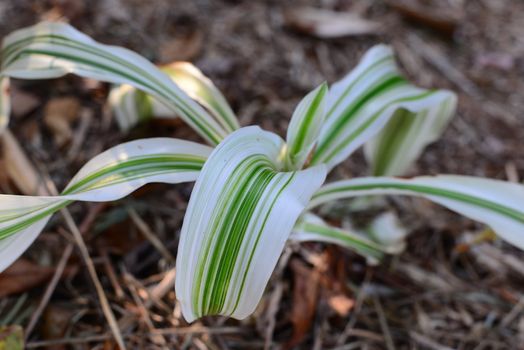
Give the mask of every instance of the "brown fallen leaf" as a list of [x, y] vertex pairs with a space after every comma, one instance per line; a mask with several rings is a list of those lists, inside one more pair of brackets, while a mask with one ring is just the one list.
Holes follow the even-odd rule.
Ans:
[[411, 21], [430, 28], [447, 36], [451, 37], [463, 17], [462, 9], [448, 6], [450, 5], [437, 6], [438, 2], [431, 4], [433, 5], [424, 4], [420, 1], [406, 0], [398, 1], [388, 0], [387, 3], [405, 18]]
[[298, 259], [294, 259], [289, 262], [294, 275], [293, 298], [293, 303], [291, 311], [291, 320], [293, 327], [293, 334], [291, 338], [286, 344], [284, 348], [288, 349], [292, 348], [301, 343], [309, 331], [312, 325], [316, 310], [318, 299], [319, 290], [320, 272], [314, 268], [310, 268]]
[[10, 326], [0, 326], [0, 350], [24, 350], [24, 342], [23, 327], [16, 325]]
[[36, 109], [41, 103], [40, 99], [34, 95], [19, 89], [11, 83], [10, 90], [11, 114], [14, 118], [18, 118], [23, 117], [27, 115]]
[[31, 262], [28, 260], [21, 258], [14, 263], [0, 274], [0, 298], [13, 294], [24, 292], [33, 288], [49, 280], [53, 276], [54, 269], [50, 267], [44, 267]]
[[38, 194], [44, 196], [47, 192], [41, 178], [36, 171], [27, 157], [24, 151], [16, 139], [8, 129], [0, 136], [1, 156], [5, 165], [6, 172], [11, 180], [23, 194], [30, 195]]
[[343, 317], [348, 315], [350, 310], [352, 309], [355, 303], [356, 302], [352, 299], [343, 294], [337, 294], [328, 298], [328, 305], [339, 315]]
[[367, 20], [353, 13], [345, 12], [338, 12], [314, 8], [304, 7], [289, 9], [284, 11], [284, 19], [287, 25], [292, 28], [301, 32], [321, 38], [335, 38], [349, 36], [372, 34], [376, 34], [380, 32], [380, 23]]
[[46, 103], [44, 115], [44, 122], [53, 134], [55, 142], [58, 146], [63, 146], [71, 140], [73, 135], [71, 124], [78, 119], [80, 104], [79, 100], [73, 97], [62, 97], [58, 98], [55, 98]]

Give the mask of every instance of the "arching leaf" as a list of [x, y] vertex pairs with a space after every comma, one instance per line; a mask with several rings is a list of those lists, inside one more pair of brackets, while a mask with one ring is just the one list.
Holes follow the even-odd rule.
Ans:
[[370, 195], [408, 195], [426, 198], [474, 220], [481, 222], [491, 227], [500, 237], [524, 250], [524, 185], [488, 179], [465, 176], [447, 175], [440, 175], [432, 177], [417, 177], [410, 179], [405, 179], [386, 177], [359, 178], [335, 182], [322, 187], [313, 197], [310, 208], [331, 200]]
[[232, 133], [213, 152], [204, 166], [193, 191], [184, 220], [177, 258], [176, 294], [181, 303], [184, 316], [188, 322], [205, 315], [219, 314], [241, 319], [252, 313], [259, 301], [267, 283], [295, 223], [313, 193], [323, 183], [326, 174], [324, 166], [314, 167], [303, 171], [283, 172], [282, 148], [285, 144], [277, 135], [263, 131], [257, 127], [247, 127]]
[[390, 47], [383, 45], [377, 45], [368, 51], [354, 70], [341, 80], [333, 85], [328, 96], [327, 103], [326, 121], [319, 138], [318, 144], [312, 158], [312, 165], [326, 163], [330, 169], [346, 159], [351, 153], [375, 136], [400, 109], [407, 110], [418, 117], [427, 113], [431, 110], [438, 110], [442, 104], [447, 104], [452, 93], [442, 90], [426, 90], [418, 88], [408, 83], [401, 75], [395, 63], [393, 53]]
[[1, 76], [25, 79], [46, 79], [60, 77], [69, 73], [73, 73], [81, 76], [118, 84], [129, 84], [153, 96], [178, 115], [211, 144], [217, 144], [229, 133], [221, 127], [214, 118], [183, 91], [165, 74], [148, 61], [139, 55], [129, 50], [123, 48], [101, 44], [65, 23], [42, 22], [34, 26], [16, 31], [8, 35], [4, 40], [2, 52], [2, 67]]
[[123, 197], [145, 184], [154, 182], [177, 183], [197, 180], [196, 179], [207, 157], [211, 152], [211, 148], [192, 142], [167, 138], [155, 138], [128, 142], [112, 148], [92, 159], [78, 172], [60, 196], [34, 196], [0, 195], [0, 271], [6, 268], [27, 249], [47, 223], [52, 214], [74, 201], [112, 201]]
[[325, 115], [325, 98], [328, 91], [327, 84], [323, 83], [303, 98], [296, 108], [290, 122], [287, 133], [287, 155], [290, 168], [295, 169], [301, 169], [305, 163], [316, 142], [323, 124]]

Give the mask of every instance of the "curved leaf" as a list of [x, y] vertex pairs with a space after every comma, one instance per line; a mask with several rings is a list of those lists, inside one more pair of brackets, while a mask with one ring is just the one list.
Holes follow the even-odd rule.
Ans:
[[323, 221], [320, 217], [310, 213], [307, 213], [300, 218], [291, 235], [290, 240], [301, 242], [311, 241], [336, 244], [345, 248], [352, 250], [361, 255], [367, 258], [370, 263], [376, 264], [384, 257], [385, 249], [375, 242], [368, 238], [363, 234], [355, 230], [347, 230], [332, 226]]
[[372, 168], [373, 176], [390, 176], [403, 175], [420, 155], [426, 146], [439, 138], [455, 112], [457, 100], [456, 95], [450, 92], [442, 92], [449, 96], [440, 103], [436, 103], [418, 113], [414, 113], [404, 109], [398, 109], [393, 116], [379, 134], [365, 144], [365, 155]]
[[74, 201], [112, 201], [123, 197], [145, 184], [154, 182], [175, 183], [195, 181], [207, 157], [211, 152], [211, 148], [192, 142], [167, 138], [154, 138], [128, 142], [112, 148], [92, 159], [78, 172], [60, 196], [34, 196], [0, 195], [0, 265], [0, 271], [4, 269], [26, 250], [43, 228], [52, 214]]
[[288, 129], [286, 138], [287, 144], [287, 152], [289, 167], [293, 169], [301, 169], [307, 160], [310, 153], [316, 142], [323, 124], [325, 115], [325, 98], [328, 91], [327, 83], [322, 84], [303, 98], [296, 108], [291, 119]]
[[2, 70], [0, 75], [23, 79], [42, 79], [57, 78], [69, 73], [73, 73], [81, 76], [119, 84], [129, 84], [152, 95], [160, 101], [168, 108], [177, 114], [211, 144], [218, 144], [227, 133], [204, 109], [195, 102], [172, 81], [167, 75], [163, 73], [151, 63], [136, 53], [123, 48], [100, 44], [72, 27], [64, 23], [43, 22], [34, 26], [19, 30], [8, 35], [4, 40], [2, 52]]
[[261, 298], [263, 291], [297, 219], [313, 193], [323, 183], [326, 174], [324, 166], [314, 167], [303, 171], [282, 172], [284, 159], [280, 159], [284, 142], [277, 135], [263, 131], [257, 127], [247, 127], [232, 133], [215, 149], [205, 164], [193, 190], [183, 224], [177, 258], [176, 295], [181, 303], [184, 317], [189, 321], [204, 315], [219, 314], [241, 319], [251, 314]]
[[316, 150], [312, 158], [311, 165], [326, 163], [330, 169], [344, 160], [354, 151], [379, 132], [399, 109], [405, 109], [417, 115], [439, 107], [449, 99], [450, 92], [444, 91], [424, 90], [409, 84], [401, 75], [395, 63], [391, 48], [384, 45], [379, 45], [370, 49], [364, 56], [356, 68], [340, 81], [334, 84], [328, 96], [326, 122], [321, 132]]
[[[196, 67], [190, 63], [186, 62], [176, 62], [171, 64], [158, 67], [165, 73], [188, 95], [207, 109], [224, 130], [231, 132], [239, 128], [238, 120], [225, 98], [212, 82]], [[161, 102], [150, 96], [128, 85], [119, 85], [112, 88], [110, 94], [109, 103], [113, 110], [122, 129], [128, 129], [136, 124], [140, 121], [155, 117], [167, 118], [174, 117], [173, 112], [165, 107]]]
[[226, 131], [232, 132], [240, 127], [237, 118], [223, 95], [208, 77], [203, 74], [200, 69], [188, 62], [175, 62], [161, 67], [161, 70], [171, 77], [175, 83], [191, 97], [202, 105], [210, 112]]
[[[165, 108], [161, 102], [154, 102], [154, 99], [148, 95], [130, 85], [122, 84], [111, 88], [108, 98], [108, 103], [114, 114], [117, 122], [121, 130], [127, 131], [142, 121], [148, 120], [154, 115], [166, 118], [174, 116], [173, 112]], [[156, 110], [161, 106], [160, 111]]]
[[328, 201], [359, 196], [395, 194], [416, 196], [425, 198], [442, 205], [465, 216], [483, 223], [491, 227], [500, 237], [524, 250], [524, 186], [517, 184], [495, 180], [464, 176], [448, 175], [440, 175], [433, 177], [417, 177], [410, 179], [383, 177], [359, 178], [335, 182], [322, 187], [313, 197], [310, 207], [314, 207]]

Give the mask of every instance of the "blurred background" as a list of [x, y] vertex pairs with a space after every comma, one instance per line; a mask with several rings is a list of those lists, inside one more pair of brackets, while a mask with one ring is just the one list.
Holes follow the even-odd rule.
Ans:
[[[324, 81], [335, 82], [355, 66], [364, 51], [379, 42], [393, 45], [401, 69], [418, 86], [451, 89], [459, 95], [459, 110], [441, 139], [429, 147], [409, 175], [448, 173], [481, 176], [519, 182], [524, 179], [524, 0], [362, 0], [284, 1], [53, 0], [46, 1], [0, 0], [0, 38], [14, 30], [44, 20], [64, 20], [101, 42], [130, 48], [158, 64], [182, 60], [194, 63], [221, 89], [244, 125], [258, 124], [283, 136], [295, 105], [308, 92]], [[150, 185], [117, 204], [75, 204], [70, 208], [79, 225], [85, 224], [86, 241], [129, 348], [250, 349], [266, 348], [335, 349], [518, 349], [524, 342], [524, 253], [482, 236], [483, 227], [429, 203], [407, 199], [385, 199], [381, 205], [398, 213], [411, 232], [406, 252], [377, 267], [369, 267], [363, 259], [340, 248], [311, 243], [288, 248], [255, 315], [241, 322], [212, 316], [189, 326], [181, 318], [172, 288], [167, 288], [153, 304], [146, 297], [162, 281], [170, 284], [171, 255], [163, 256], [141, 232], [144, 224], [156, 234], [171, 254], [175, 256], [181, 222], [191, 188], [187, 185]], [[38, 171], [47, 173], [60, 190], [85, 162], [108, 147], [139, 137], [168, 136], [199, 140], [198, 136], [178, 120], [155, 120], [122, 134], [106, 104], [109, 85], [72, 76], [52, 81], [17, 81], [12, 88], [13, 110], [10, 128]], [[62, 219], [56, 216], [27, 254], [0, 278], [0, 325], [31, 325], [27, 348], [71, 349], [115, 349], [93, 286], [78, 254], [74, 251], [41, 317], [32, 318], [66, 246]], [[361, 151], [332, 173], [333, 179], [369, 174]], [[0, 188], [3, 193], [18, 193], [13, 181], [2, 170], [8, 160], [4, 150], [0, 163]], [[348, 214], [349, 208], [333, 208], [333, 221]]]

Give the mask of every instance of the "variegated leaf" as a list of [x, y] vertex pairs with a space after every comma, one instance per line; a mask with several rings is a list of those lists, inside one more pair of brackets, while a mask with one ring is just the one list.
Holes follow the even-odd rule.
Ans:
[[392, 50], [388, 46], [378, 45], [369, 50], [355, 69], [340, 81], [334, 84], [328, 96], [326, 121], [319, 138], [318, 144], [312, 158], [312, 165], [326, 163], [330, 169], [344, 160], [354, 151], [378, 133], [399, 109], [405, 109], [416, 115], [427, 113], [428, 110], [437, 109], [450, 98], [450, 93], [446, 91], [421, 89], [409, 84], [401, 75], [395, 63]]
[[[239, 128], [238, 120], [225, 98], [215, 85], [196, 67], [190, 63], [186, 62], [176, 62], [171, 64], [158, 67], [166, 74], [188, 95], [203, 106], [227, 132], [231, 132]], [[158, 101], [153, 97], [128, 85], [120, 85], [112, 88], [110, 95], [109, 102], [114, 111], [121, 128], [128, 129], [136, 124], [140, 121], [153, 117], [168, 118], [175, 117], [172, 111], [166, 108], [164, 104]]]
[[176, 62], [171, 64], [162, 66], [161, 70], [171, 77], [175, 83], [191, 97], [207, 109], [215, 118], [227, 132], [232, 132], [240, 127], [237, 119], [229, 104], [223, 95], [208, 77], [203, 74], [200, 69], [188, 62]]
[[76, 175], [60, 196], [34, 196], [0, 195], [0, 265], [0, 271], [4, 269], [23, 253], [44, 227], [52, 214], [74, 201], [112, 201], [123, 197], [145, 184], [154, 182], [175, 183], [195, 181], [207, 157], [211, 152], [211, 148], [192, 142], [167, 138], [154, 138], [129, 142], [109, 149], [88, 162]]
[[183, 91], [165, 74], [148, 61], [136, 53], [123, 48], [100, 44], [72, 27], [64, 23], [43, 22], [34, 26], [13, 32], [5, 38], [2, 51], [2, 76], [24, 79], [43, 79], [56, 78], [69, 73], [118, 84], [128, 84], [146, 92], [160, 101], [168, 108], [178, 115], [211, 144], [218, 144], [228, 133], [214, 118]]
[[456, 110], [456, 95], [450, 92], [442, 92], [449, 96], [440, 103], [436, 103], [416, 114], [405, 109], [398, 109], [380, 133], [365, 145], [365, 155], [372, 168], [372, 175], [377, 176], [394, 176], [403, 175], [416, 160], [427, 145], [438, 140]]
[[330, 225], [325, 222], [319, 217], [311, 213], [307, 213], [301, 217], [294, 229], [290, 237], [291, 240], [301, 242], [308, 241], [312, 241], [337, 244], [343, 247], [354, 251], [367, 258], [370, 263], [375, 264], [379, 262], [384, 255], [385, 251], [384, 247], [370, 239], [360, 232], [354, 229], [350, 230], [344, 229]]
[[308, 157], [316, 142], [323, 124], [325, 115], [325, 98], [328, 91], [327, 84], [324, 83], [311, 92], [303, 98], [296, 108], [290, 122], [287, 133], [287, 158], [288, 164], [291, 169], [301, 169], [306, 162]]
[[327, 201], [360, 196], [396, 194], [422, 197], [442, 205], [465, 216], [483, 223], [491, 227], [500, 237], [524, 250], [524, 185], [488, 179], [464, 176], [448, 175], [440, 175], [432, 177], [417, 177], [409, 179], [382, 177], [359, 178], [335, 182], [322, 187], [313, 197], [310, 207], [314, 207]]
[[261, 297], [267, 283], [295, 223], [314, 191], [320, 187], [326, 174], [324, 166], [313, 167], [303, 171], [283, 172], [284, 160], [282, 156], [283, 140], [275, 134], [263, 131], [257, 127], [247, 127], [232, 133], [215, 149], [204, 166], [193, 191], [183, 223], [177, 258], [176, 294], [181, 303], [184, 317], [189, 321], [202, 316], [214, 314], [227, 315], [241, 320], [253, 312]]

